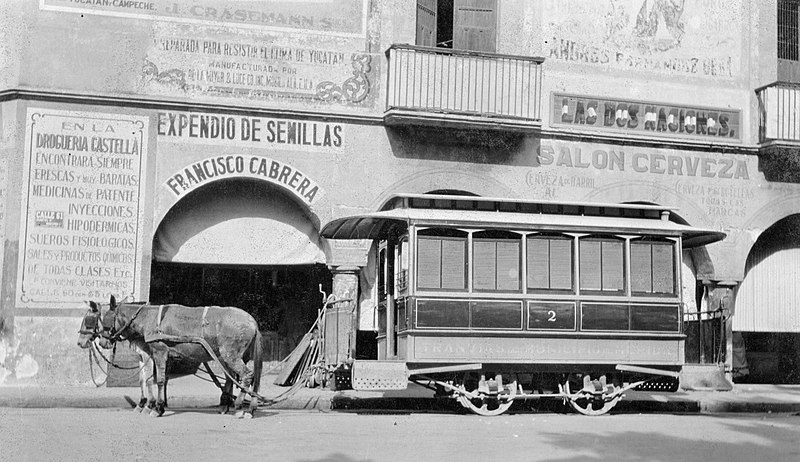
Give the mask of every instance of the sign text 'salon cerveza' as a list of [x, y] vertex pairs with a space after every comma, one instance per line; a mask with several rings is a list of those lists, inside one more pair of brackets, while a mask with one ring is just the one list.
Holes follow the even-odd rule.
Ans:
[[637, 101], [553, 93], [551, 121], [554, 126], [620, 133], [634, 136], [655, 137], [712, 142], [741, 142], [740, 125], [741, 116], [739, 110], [713, 108], [665, 103]]

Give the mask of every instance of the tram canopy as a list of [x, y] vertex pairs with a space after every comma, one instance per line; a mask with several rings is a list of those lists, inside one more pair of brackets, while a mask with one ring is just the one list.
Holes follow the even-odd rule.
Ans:
[[649, 205], [539, 202], [466, 196], [400, 195], [387, 202], [387, 210], [335, 219], [325, 225], [319, 235], [328, 239], [385, 239], [394, 233], [400, 232], [409, 225], [478, 228], [534, 229], [543, 231], [653, 234], [675, 236], [683, 236], [683, 248], [691, 248], [709, 244], [724, 239], [725, 233], [713, 230], [698, 228], [668, 220], [672, 209]]

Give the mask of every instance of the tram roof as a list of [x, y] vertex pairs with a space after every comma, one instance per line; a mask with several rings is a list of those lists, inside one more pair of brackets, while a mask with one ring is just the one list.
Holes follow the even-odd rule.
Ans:
[[327, 239], [383, 239], [411, 224], [422, 226], [471, 227], [480, 227], [572, 232], [613, 232], [683, 236], [683, 247], [688, 248], [709, 244], [724, 239], [725, 233], [713, 230], [697, 228], [670, 220], [670, 214], [675, 208], [637, 204], [616, 204], [585, 202], [561, 202], [492, 198], [472, 196], [401, 194], [390, 198], [381, 211], [345, 217], [333, 220], [324, 226], [320, 234]]

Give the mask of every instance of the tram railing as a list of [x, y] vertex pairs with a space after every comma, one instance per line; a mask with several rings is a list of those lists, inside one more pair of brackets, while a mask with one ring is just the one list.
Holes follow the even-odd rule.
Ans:
[[726, 343], [725, 324], [726, 316], [724, 310], [714, 310], [712, 311], [697, 311], [684, 313], [684, 332], [686, 336], [685, 347], [687, 363], [700, 364], [715, 364], [724, 363], [726, 359]]

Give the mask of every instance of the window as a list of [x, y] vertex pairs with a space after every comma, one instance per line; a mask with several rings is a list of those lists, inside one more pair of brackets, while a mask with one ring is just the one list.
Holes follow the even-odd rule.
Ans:
[[419, 231], [417, 242], [417, 288], [425, 289], [466, 290], [466, 252], [467, 234], [461, 231], [444, 229], [428, 229]]
[[674, 243], [662, 241], [636, 240], [631, 242], [631, 291], [635, 294], [667, 294], [672, 295], [676, 294], [674, 254]]
[[408, 258], [409, 246], [408, 239], [404, 238], [399, 244], [397, 249], [398, 255], [396, 268], [397, 272], [395, 276], [396, 289], [399, 291], [406, 290], [408, 283]]
[[386, 292], [386, 247], [381, 247], [378, 254], [377, 284], [378, 292], [378, 300], [381, 302], [386, 300], [387, 293]]
[[573, 239], [565, 236], [537, 236], [527, 237], [527, 288], [535, 291], [554, 290], [573, 290]]
[[484, 231], [473, 234], [473, 289], [477, 291], [509, 291], [516, 292], [520, 291], [521, 241], [520, 236], [512, 233], [499, 231]]
[[588, 291], [617, 292], [624, 292], [624, 277], [623, 240], [614, 238], [589, 237], [580, 239], [579, 253], [580, 257], [580, 289]]
[[446, 48], [475, 51], [496, 52], [497, 12], [497, 0], [417, 0], [417, 19], [416, 44], [422, 46]]
[[777, 46], [778, 58], [795, 61], [800, 60], [800, 38], [798, 34], [799, 22], [799, 17], [798, 0], [778, 0], [778, 10], [777, 15], [778, 19], [777, 30]]

